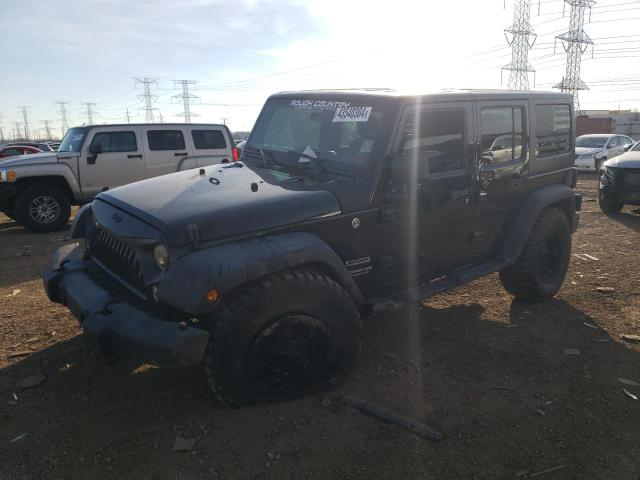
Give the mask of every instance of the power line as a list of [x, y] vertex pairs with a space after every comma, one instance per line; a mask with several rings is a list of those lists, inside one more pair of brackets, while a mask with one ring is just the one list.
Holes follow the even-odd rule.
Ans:
[[93, 108], [96, 104], [97, 103], [90, 102], [86, 102], [82, 104], [86, 107], [86, 113], [88, 125], [92, 125], [94, 124], [93, 119], [93, 115], [97, 113], [93, 110]]
[[564, 92], [570, 92], [574, 98], [574, 109], [579, 112], [579, 91], [588, 88], [586, 84], [581, 80], [580, 76], [582, 55], [593, 42], [589, 36], [584, 32], [585, 12], [596, 2], [593, 0], [565, 0], [565, 4], [570, 5], [570, 22], [569, 31], [558, 36], [556, 38], [561, 41], [566, 53], [566, 62], [565, 75], [559, 84], [553, 86]]
[[138, 98], [144, 102], [145, 107], [138, 110], [145, 110], [145, 115], [146, 123], [155, 123], [154, 117], [154, 113], [153, 102], [157, 100], [158, 96], [151, 93], [151, 86], [155, 84], [157, 89], [157, 80], [149, 77], [139, 78], [134, 78], [135, 82], [136, 80], [136, 85], [142, 84], [144, 93], [142, 95], [138, 95]]
[[51, 121], [49, 120], [42, 120], [42, 122], [44, 125], [46, 139], [51, 139], [53, 138], [51, 132], [50, 125], [49, 125]]
[[30, 132], [28, 119], [28, 115], [27, 111], [29, 107], [25, 106], [22, 106], [18, 107], [22, 114], [23, 122], [23, 133], [26, 141], [30, 140]]
[[536, 39], [536, 35], [531, 26], [530, 17], [531, 0], [514, 0], [514, 16], [512, 26], [505, 30], [504, 33], [508, 43], [512, 50], [511, 55], [511, 62], [502, 68], [502, 70], [509, 70], [510, 74], [508, 84], [508, 88], [515, 90], [523, 90], [529, 88], [529, 81], [528, 76], [530, 72], [536, 73], [529, 62], [529, 51], [533, 46]]
[[200, 115], [190, 112], [190, 104], [195, 101], [201, 98], [189, 93], [189, 86], [195, 86], [197, 82], [192, 80], [174, 80], [174, 88], [177, 86], [181, 86], [182, 92], [181, 94], [175, 95], [171, 98], [177, 100], [182, 101], [183, 107], [183, 112], [176, 115], [183, 116], [185, 123], [191, 123], [191, 116], [198, 116]]
[[61, 124], [61, 139], [65, 134], [69, 127], [68, 126], [68, 121], [67, 117], [66, 108], [65, 106], [69, 104], [67, 103], [69, 102], [59, 101], [54, 102], [60, 107], [59, 114], [60, 112]]

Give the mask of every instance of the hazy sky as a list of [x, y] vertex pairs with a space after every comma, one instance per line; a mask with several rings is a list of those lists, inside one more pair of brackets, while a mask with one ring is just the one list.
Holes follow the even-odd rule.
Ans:
[[[134, 121], [145, 121], [139, 96], [142, 86], [136, 86], [132, 77], [156, 77], [156, 105], [166, 121], [182, 121], [182, 105], [171, 96], [180, 93], [173, 90], [175, 79], [197, 80], [193, 94], [200, 96], [201, 105], [193, 105], [194, 121], [219, 122], [224, 116], [233, 130], [249, 130], [266, 96], [276, 91], [320, 88], [389, 87], [435, 90], [446, 88], [500, 88], [500, 66], [508, 64], [511, 56], [503, 32], [512, 22], [514, 0], [490, 0], [391, 1], [387, 2], [348, 0], [270, 1], [246, 0], [0, 0], [0, 123], [7, 138], [15, 121], [22, 121], [17, 106], [28, 105], [30, 128], [42, 128], [42, 119], [52, 120], [57, 132], [61, 128], [55, 100], [66, 100], [70, 126], [87, 121], [81, 102], [96, 102], [95, 123], [125, 122], [125, 111], [128, 107]], [[582, 77], [592, 88], [581, 96], [582, 108], [640, 108], [640, 0], [601, 0], [596, 3], [585, 31], [596, 41], [594, 59], [588, 51], [583, 60]], [[538, 89], [550, 89], [564, 74], [564, 55], [560, 43], [554, 56], [554, 37], [568, 29], [568, 17], [562, 17], [563, 0], [532, 0], [532, 23], [539, 39], [530, 54]], [[506, 71], [502, 80], [505, 86], [509, 77]]]

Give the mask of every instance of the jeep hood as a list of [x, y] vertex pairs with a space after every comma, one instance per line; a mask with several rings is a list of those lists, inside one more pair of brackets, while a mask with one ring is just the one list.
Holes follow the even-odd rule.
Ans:
[[606, 161], [604, 165], [615, 168], [630, 168], [635, 169], [640, 168], [640, 151], [630, 151]]
[[158, 229], [164, 234], [171, 247], [184, 245], [192, 241], [193, 232], [195, 224], [199, 241], [209, 241], [293, 224], [340, 211], [340, 203], [334, 194], [319, 187], [312, 188], [304, 183], [292, 180], [282, 183], [268, 182], [264, 176], [239, 162], [224, 165], [217, 165], [204, 168], [204, 175], [200, 175], [200, 169], [194, 169], [162, 176], [127, 185], [99, 194], [97, 198], [135, 216]]
[[36, 164], [57, 162], [57, 156], [55, 152], [43, 152], [32, 154], [22, 155], [8, 158], [4, 160], [0, 160], [0, 168], [5, 168]]

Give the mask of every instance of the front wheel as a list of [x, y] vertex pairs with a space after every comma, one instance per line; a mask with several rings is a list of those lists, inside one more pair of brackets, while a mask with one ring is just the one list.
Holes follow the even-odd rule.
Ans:
[[602, 212], [606, 214], [616, 213], [620, 211], [623, 207], [624, 203], [615, 199], [611, 195], [604, 192], [605, 191], [599, 191], [599, 205]]
[[500, 272], [500, 279], [505, 289], [510, 293], [518, 298], [533, 301], [542, 301], [553, 297], [560, 288], [563, 282], [569, 265], [571, 248], [571, 230], [566, 215], [560, 210], [556, 208], [549, 208], [540, 215], [523, 250], [514, 264]]
[[294, 269], [275, 274], [243, 287], [223, 301], [220, 312], [212, 321], [211, 335], [204, 361], [204, 367], [209, 385], [220, 401], [228, 405], [248, 404], [294, 397], [317, 389], [334, 385], [345, 379], [355, 364], [360, 345], [361, 321], [357, 307], [347, 292], [329, 276], [311, 269]]
[[38, 233], [43, 233], [55, 231], [61, 228], [68, 222], [71, 212], [70, 201], [66, 194], [56, 187], [42, 186], [34, 186], [24, 189], [18, 196], [15, 203], [15, 210], [16, 220], [27, 228]]

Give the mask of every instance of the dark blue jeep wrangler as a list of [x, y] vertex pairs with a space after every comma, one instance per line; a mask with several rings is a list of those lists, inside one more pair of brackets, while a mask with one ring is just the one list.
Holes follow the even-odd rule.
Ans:
[[341, 381], [354, 365], [360, 346], [361, 320], [378, 306], [417, 300], [497, 271], [506, 290], [518, 297], [539, 302], [553, 296], [562, 284], [569, 264], [572, 232], [577, 228], [581, 196], [574, 194], [574, 116], [571, 95], [558, 93], [482, 91], [416, 95], [377, 91], [325, 91], [282, 93], [268, 98], [239, 161], [166, 175], [104, 192], [78, 213], [71, 234], [84, 242], [59, 249], [43, 278], [50, 300], [67, 305], [105, 354], [133, 352], [152, 362], [172, 361], [182, 365], [203, 363], [210, 387], [227, 404], [247, 403], [296, 395]]

